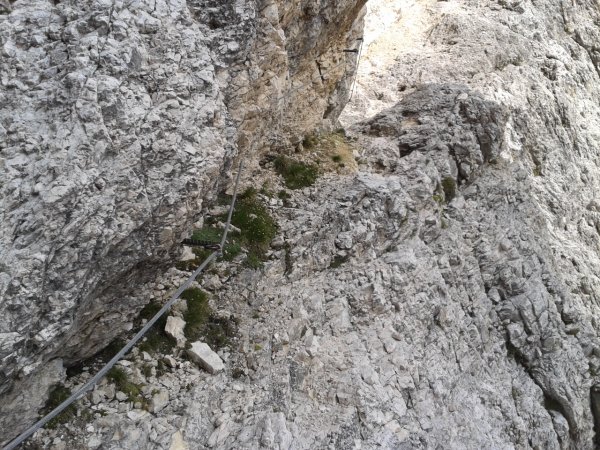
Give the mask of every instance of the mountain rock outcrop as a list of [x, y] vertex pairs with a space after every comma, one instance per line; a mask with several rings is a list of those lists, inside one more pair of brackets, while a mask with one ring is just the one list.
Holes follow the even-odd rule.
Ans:
[[[211, 294], [210, 302], [219, 317], [235, 322], [237, 337], [216, 351], [219, 369], [213, 375], [174, 355], [150, 355], [136, 348], [119, 366], [141, 389], [150, 406], [115, 391], [115, 381], [107, 380], [81, 402], [91, 412], [87, 427], [71, 424], [39, 434], [37, 443], [61, 449], [68, 443], [95, 448], [159, 449], [192, 448], [249, 449], [384, 449], [446, 448], [591, 449], [599, 447], [600, 419], [600, 256], [600, 104], [599, 10], [595, 2], [494, 2], [407, 0], [372, 0], [354, 97], [341, 115], [358, 169], [321, 176], [315, 185], [276, 196], [267, 189], [257, 193], [277, 219], [278, 229], [262, 269], [248, 269], [239, 260], [221, 261], [197, 284]], [[273, 3], [257, 9], [260, 20], [234, 20], [244, 1], [211, 17], [218, 3], [195, 7], [188, 1], [190, 14], [199, 14], [217, 37], [225, 16], [232, 28], [206, 45], [222, 64], [215, 72], [215, 97], [229, 108], [221, 118], [230, 128], [213, 127], [224, 143], [214, 165], [216, 175], [231, 148], [259, 155], [267, 148], [289, 150], [308, 129], [330, 126], [349, 94], [351, 68], [329, 79], [318, 74], [326, 64], [335, 75], [344, 48], [354, 48], [357, 28], [350, 25], [362, 4], [335, 2]], [[158, 281], [165, 296], [187, 273], [174, 269], [139, 289], [147, 293]], [[260, 166], [254, 157], [248, 170], [272, 181], [273, 193], [285, 186], [266, 163]], [[287, 39], [284, 53], [271, 29], [276, 17]], [[68, 381], [73, 388], [90, 376], [86, 370]], [[255, 40], [235, 40], [238, 45], [220, 42], [237, 33]], [[262, 77], [255, 71], [265, 64], [273, 69]], [[329, 27], [336, 19], [345, 24], [344, 31]], [[174, 214], [176, 202], [157, 211]], [[5, 289], [10, 295], [19, 287], [12, 282]], [[184, 233], [171, 222], [173, 237]], [[26, 347], [29, 355], [39, 356], [42, 351]], [[316, 59], [311, 51], [327, 56], [327, 61]], [[170, 248], [157, 242], [151, 251]], [[20, 266], [7, 263], [4, 274]], [[283, 103], [279, 93], [290, 93]]]
[[[148, 300], [136, 294], [136, 286], [153, 279], [167, 268], [181, 241], [204, 212], [203, 205], [227, 179], [232, 159], [240, 152], [250, 153], [249, 167], [270, 139], [271, 127], [285, 115], [296, 119], [280, 129], [279, 142], [295, 141], [322, 121], [324, 113], [340, 112], [355, 65], [355, 57], [340, 50], [353, 45], [360, 32], [361, 10], [366, 0], [342, 0], [321, 4], [312, 0], [278, 1], [145, 0], [130, 2], [120, 0], [52, 1], [21, 0], [0, 6], [0, 355], [1, 435], [5, 437], [37, 416], [47, 385], [62, 377], [62, 363], [67, 366], [99, 350], [120, 332], [131, 327], [131, 319]], [[37, 380], [36, 389], [23, 387]], [[318, 76], [321, 69], [327, 72], [327, 79]]]

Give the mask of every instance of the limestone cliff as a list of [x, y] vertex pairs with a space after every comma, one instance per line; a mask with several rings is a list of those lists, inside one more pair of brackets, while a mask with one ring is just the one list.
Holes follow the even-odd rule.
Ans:
[[[0, 5], [0, 354], [1, 436], [34, 419], [48, 384], [61, 377], [62, 368], [96, 352], [120, 332], [131, 327], [131, 319], [148, 300], [136, 294], [136, 285], [152, 280], [167, 267], [181, 240], [204, 213], [203, 204], [227, 178], [232, 159], [240, 151], [256, 153], [270, 140], [268, 126], [284, 114], [297, 119], [281, 130], [280, 138], [293, 140], [320, 122], [328, 108], [339, 112], [355, 62], [340, 51], [359, 37], [352, 28], [366, 0], [319, 2], [311, 0], [281, 1], [159, 0], [125, 1], [119, 0], [53, 1], [21, 0]], [[326, 79], [298, 91], [297, 86], [313, 79], [318, 72], [316, 61], [323, 67], [335, 66]], [[279, 99], [295, 89], [285, 106]]]

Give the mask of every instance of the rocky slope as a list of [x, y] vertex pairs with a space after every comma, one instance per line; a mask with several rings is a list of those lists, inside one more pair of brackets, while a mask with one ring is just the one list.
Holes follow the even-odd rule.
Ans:
[[[600, 121], [600, 62], [594, 42], [598, 40], [598, 9], [594, 3], [410, 1], [397, 5], [389, 0], [371, 1], [375, 17], [396, 17], [383, 26], [366, 25], [378, 35], [366, 40], [355, 96], [341, 118], [349, 125], [359, 169], [354, 175], [324, 175], [313, 187], [291, 192], [285, 201], [264, 196], [280, 226], [263, 270], [249, 270], [235, 261], [221, 264], [200, 282], [221, 316], [235, 318], [238, 336], [219, 353], [226, 369], [213, 375], [196, 369], [188, 360], [175, 360], [164, 373], [140, 370], [145, 362], [154, 367], [167, 357], [133, 353], [123, 365], [134, 381], [145, 384], [148, 408], [119, 396], [109, 381], [83, 402], [93, 411], [85, 432], [76, 423], [41, 433], [38, 443], [59, 448], [73, 442], [91, 448], [265, 448], [288, 449], [337, 448], [470, 448], [595, 449], [600, 422], [598, 313], [600, 218], [598, 157]], [[183, 274], [173, 270], [160, 281], [164, 289], [177, 285]], [[276, 175], [266, 175], [279, 190]]]
[[[0, 393], [3, 399], [0, 420], [0, 435], [6, 436], [34, 418], [50, 384], [64, 376], [62, 368], [98, 351], [120, 332], [131, 327], [131, 319], [148, 300], [139, 295], [134, 285], [152, 280], [168, 267], [180, 241], [203, 214], [203, 204], [227, 181], [231, 160], [239, 152], [252, 152], [252, 162], [272, 136], [264, 124], [272, 124], [286, 114], [296, 118], [276, 137], [295, 140], [321, 121], [327, 111], [340, 111], [354, 67], [353, 59], [340, 51], [354, 44], [365, 0], [335, 1], [322, 5], [311, 0], [273, 1], [150, 0], [131, 2], [117, 0], [59, 1], [21, 0], [0, 4], [0, 217]], [[328, 79], [319, 80], [317, 63], [328, 70]], [[292, 101], [284, 104], [279, 98], [284, 95]]]

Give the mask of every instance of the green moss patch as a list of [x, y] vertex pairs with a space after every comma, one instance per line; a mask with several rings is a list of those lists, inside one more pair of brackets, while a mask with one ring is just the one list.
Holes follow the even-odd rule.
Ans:
[[[245, 261], [246, 267], [260, 268], [272, 241], [276, 234], [277, 228], [276, 222], [254, 188], [249, 188], [238, 196], [232, 216], [232, 225], [238, 228], [240, 232], [230, 230], [223, 251], [222, 260], [231, 261], [244, 251], [248, 254]], [[215, 243], [219, 243], [222, 237], [223, 229], [217, 226], [217, 222], [225, 222], [227, 218], [227, 213], [214, 217], [207, 217], [204, 228], [194, 231], [191, 239]], [[193, 247], [192, 250], [197, 257], [195, 259], [177, 263], [177, 267], [181, 270], [194, 270], [211, 254], [211, 250], [207, 250], [201, 247]], [[231, 196], [220, 195], [219, 204], [230, 204]]]
[[182, 293], [182, 298], [186, 300], [187, 304], [187, 311], [184, 316], [186, 324], [184, 331], [186, 337], [189, 343], [200, 340], [207, 343], [211, 348], [216, 349], [221, 348], [230, 344], [230, 338], [235, 335], [235, 324], [230, 320], [216, 316], [209, 304], [208, 295], [200, 289], [196, 288], [190, 288]]

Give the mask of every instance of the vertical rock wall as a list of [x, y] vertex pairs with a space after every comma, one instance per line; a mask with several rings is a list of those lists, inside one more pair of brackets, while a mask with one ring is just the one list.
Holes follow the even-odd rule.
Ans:
[[[148, 0], [128, 2], [118, 0], [52, 1], [21, 0], [0, 7], [0, 343], [0, 394], [3, 398], [0, 435], [34, 419], [47, 385], [61, 376], [61, 364], [53, 364], [54, 371], [39, 371], [50, 360], [62, 361], [67, 365], [92, 354], [131, 325], [131, 319], [147, 300], [136, 296], [136, 285], [151, 279], [166, 268], [181, 239], [202, 214], [202, 204], [224, 183], [237, 148], [250, 152], [267, 144], [273, 117], [281, 116], [283, 105], [274, 99], [315, 76], [314, 59], [326, 66], [339, 62], [339, 50], [352, 40], [351, 29], [365, 0], [327, 2]], [[317, 124], [355, 66], [351, 59], [346, 67], [330, 72], [326, 83], [297, 93], [303, 100], [284, 105], [291, 118], [301, 111], [303, 120], [286, 129], [285, 139], [305, 132]], [[33, 383], [38, 377], [40, 385], [29, 395], [18, 387]], [[17, 403], [21, 412], [12, 414]]]

